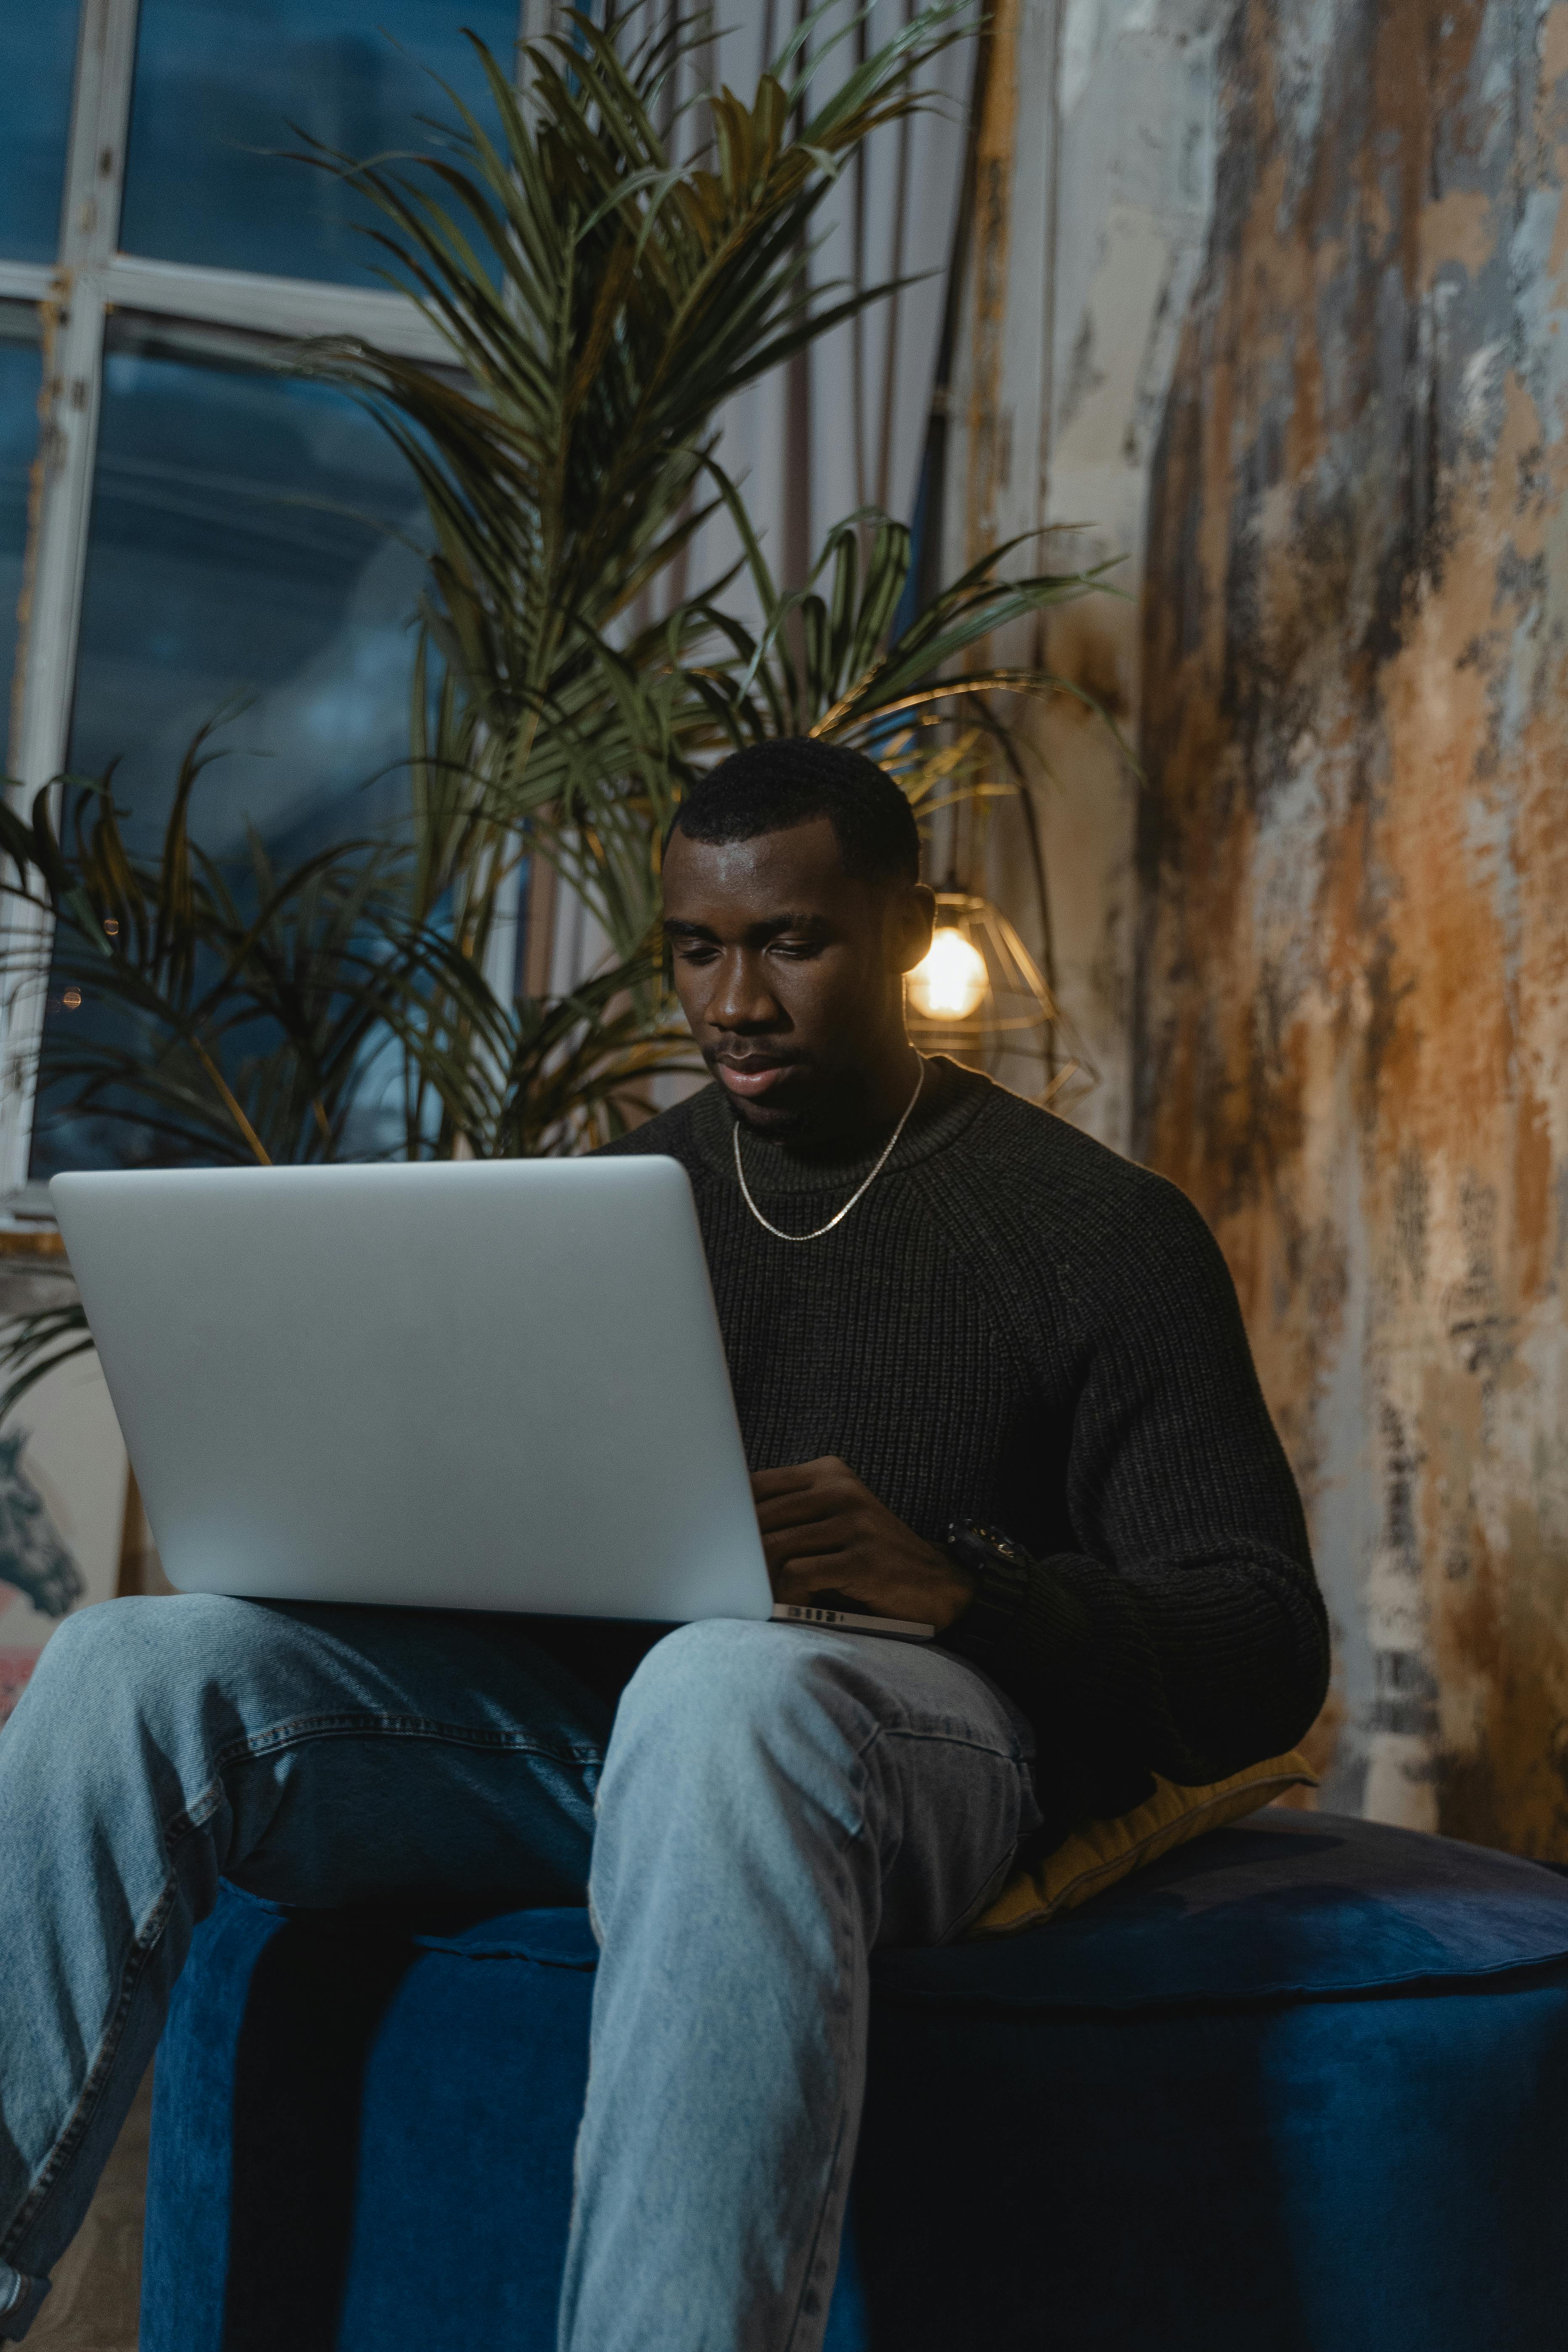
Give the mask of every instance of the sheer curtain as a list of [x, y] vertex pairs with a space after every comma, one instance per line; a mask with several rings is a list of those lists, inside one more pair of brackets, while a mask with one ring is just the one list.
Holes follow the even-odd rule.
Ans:
[[[788, 585], [801, 585], [829, 527], [861, 505], [876, 505], [910, 520], [927, 427], [965, 152], [965, 116], [976, 45], [970, 39], [947, 51], [928, 71], [930, 110], [877, 131], [849, 164], [819, 215], [819, 241], [811, 263], [812, 286], [821, 294], [834, 282], [861, 289], [900, 278], [911, 280], [739, 397], [723, 415], [721, 462], [741, 478], [774, 577]], [[807, 55], [818, 60], [812, 98], [819, 105], [865, 58], [911, 21], [914, 0], [877, 0], [865, 13], [845, 4], [816, 13], [808, 36]], [[804, 21], [800, 0], [745, 0], [717, 42], [718, 79], [744, 92]], [[729, 526], [716, 523], [703, 532], [690, 561], [694, 581], [717, 571], [734, 552]]]
[[[861, 506], [875, 505], [911, 523], [931, 409], [966, 152], [966, 119], [977, 46], [973, 37], [952, 47], [926, 70], [930, 106], [913, 118], [879, 129], [847, 166], [820, 211], [809, 277], [818, 299], [903, 278], [907, 283], [735, 398], [721, 414], [718, 460], [739, 485], [776, 583], [803, 585], [829, 528]], [[689, 105], [694, 89], [725, 84], [749, 99], [763, 68], [808, 20], [807, 55], [817, 61], [810, 103], [818, 106], [868, 56], [912, 20], [916, 0], [877, 0], [866, 10], [844, 1], [809, 13], [797, 0], [718, 0], [716, 39], [683, 67], [683, 84], [669, 93], [670, 122], [685, 152], [707, 134], [706, 109]], [[540, 891], [530, 914], [536, 929], [550, 925], [550, 954], [537, 939], [529, 964], [556, 990], [573, 985], [599, 961], [605, 941], [584, 909]], [[667, 597], [692, 592], [721, 576], [741, 554], [729, 518], [718, 515], [702, 527], [664, 588]], [[726, 604], [746, 620], [756, 611], [743, 574], [726, 591]]]

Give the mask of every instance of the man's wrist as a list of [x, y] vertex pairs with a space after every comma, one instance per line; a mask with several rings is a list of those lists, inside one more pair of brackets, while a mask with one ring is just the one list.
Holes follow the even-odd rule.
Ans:
[[964, 1519], [951, 1525], [944, 1549], [949, 1559], [969, 1586], [973, 1596], [948, 1631], [954, 1644], [984, 1664], [992, 1654], [1005, 1652], [1029, 1589], [1029, 1562], [1026, 1555], [1002, 1531]]

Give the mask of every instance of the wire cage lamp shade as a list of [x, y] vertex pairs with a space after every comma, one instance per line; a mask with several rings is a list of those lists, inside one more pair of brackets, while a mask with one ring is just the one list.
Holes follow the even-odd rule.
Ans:
[[936, 919], [931, 952], [906, 979], [906, 1021], [910, 1037], [923, 1051], [946, 1053], [954, 1059], [994, 1072], [998, 1064], [1018, 1058], [1039, 1073], [1034, 1099], [1060, 1107], [1093, 1083], [1093, 1074], [1082, 1058], [1065, 1050], [1061, 1017], [1047, 983], [1012, 923], [990, 899], [951, 887], [936, 893]]

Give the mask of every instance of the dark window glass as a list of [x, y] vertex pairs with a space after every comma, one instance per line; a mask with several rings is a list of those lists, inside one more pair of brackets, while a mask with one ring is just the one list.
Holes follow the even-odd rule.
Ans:
[[26, 534], [29, 468], [37, 447], [40, 365], [33, 311], [23, 307], [0, 305], [0, 749], [7, 742], [17, 639], [17, 604], [22, 586]]
[[[347, 399], [332, 391], [134, 337], [122, 322], [110, 322], [69, 763], [77, 773], [96, 774], [117, 757], [116, 794], [138, 848], [155, 844], [184, 750], [196, 729], [225, 705], [249, 699], [217, 738], [226, 753], [198, 784], [192, 832], [214, 856], [237, 856], [254, 823], [279, 866], [292, 865], [329, 840], [385, 829], [405, 802], [412, 614], [419, 589], [422, 510], [404, 462], [377, 427]], [[35, 1132], [33, 1175], [135, 1156], [125, 1130], [63, 1121], [45, 1089]], [[50, 1021], [68, 1017], [50, 989]]]
[[302, 131], [356, 159], [415, 148], [429, 152], [436, 137], [417, 118], [455, 122], [450, 101], [426, 68], [451, 86], [489, 126], [493, 119], [480, 69], [461, 28], [479, 34], [506, 71], [512, 70], [519, 24], [518, 0], [142, 0], [121, 247], [145, 257], [307, 278], [368, 283], [378, 255], [354, 226], [377, 215], [341, 181], [286, 157], [305, 145]]
[[11, 259], [51, 263], [57, 256], [78, 26], [78, 0], [9, 0], [0, 11], [0, 255]]
[[95, 772], [116, 756], [121, 792], [144, 840], [160, 824], [181, 751], [195, 728], [225, 705], [247, 698], [249, 706], [223, 730], [227, 754], [202, 791], [200, 835], [216, 853], [239, 845], [247, 819], [279, 845], [360, 828], [401, 788], [359, 789], [405, 750], [411, 614], [418, 593], [423, 510], [405, 462], [383, 432], [346, 396], [259, 368], [222, 363], [120, 330], [107, 354], [70, 761], [79, 772]]

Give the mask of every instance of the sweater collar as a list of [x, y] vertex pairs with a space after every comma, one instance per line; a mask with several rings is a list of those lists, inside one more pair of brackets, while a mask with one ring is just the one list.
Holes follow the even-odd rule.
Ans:
[[[883, 1174], [888, 1178], [948, 1147], [964, 1133], [994, 1089], [993, 1080], [942, 1055], [926, 1056], [926, 1076], [918, 1102]], [[746, 1179], [753, 1194], [776, 1198], [851, 1191], [871, 1168], [887, 1142], [884, 1135], [868, 1149], [843, 1158], [798, 1155], [783, 1146], [746, 1134], [742, 1137]], [[731, 1186], [735, 1184], [733, 1134], [737, 1119], [721, 1087], [712, 1081], [690, 1100], [691, 1131], [705, 1164]]]

